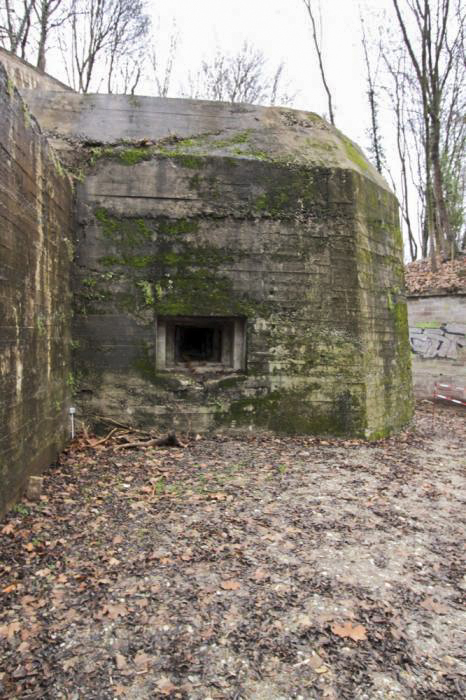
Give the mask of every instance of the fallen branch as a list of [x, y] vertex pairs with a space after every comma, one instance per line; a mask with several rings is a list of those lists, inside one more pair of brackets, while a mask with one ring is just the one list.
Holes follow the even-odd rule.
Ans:
[[118, 427], [115, 427], [103, 438], [96, 442], [91, 446], [95, 447], [104, 444], [111, 438], [114, 433], [118, 431]]
[[113, 449], [118, 450], [130, 448], [135, 448], [152, 446], [157, 444], [159, 440], [155, 438], [144, 441], [130, 442], [115, 446]]
[[166, 437], [162, 438], [154, 438], [144, 441], [131, 442], [119, 445], [118, 445], [113, 449], [118, 450], [130, 448], [137, 448], [153, 446], [178, 447], [184, 448], [188, 445], [186, 443], [182, 443], [177, 437], [175, 433], [169, 433]]

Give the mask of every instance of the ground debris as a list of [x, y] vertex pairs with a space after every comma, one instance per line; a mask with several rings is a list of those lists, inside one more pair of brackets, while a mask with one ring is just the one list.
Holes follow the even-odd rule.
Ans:
[[154, 444], [135, 450], [116, 450], [124, 441], [147, 442], [161, 436], [133, 433], [128, 426], [113, 425], [103, 437], [83, 436], [44, 476], [39, 501], [19, 503], [0, 525], [0, 698], [71, 698], [70, 687], [79, 689], [76, 696], [99, 700], [115, 698], [178, 698], [182, 700], [272, 698], [463, 698], [466, 689], [462, 639], [465, 578], [461, 547], [464, 506], [465, 414], [440, 406], [433, 429], [430, 405], [420, 405], [414, 425], [400, 436], [370, 444], [359, 441], [261, 435], [238, 438], [221, 435], [166, 449]]
[[[147, 432], [138, 429], [118, 423], [103, 438], [89, 433], [88, 430], [81, 432], [72, 442], [67, 452], [79, 451], [87, 447], [94, 448], [104, 448], [117, 450], [128, 449], [144, 449], [155, 446], [164, 447], [186, 447], [187, 443], [181, 441], [179, 437], [174, 432], [170, 432], [165, 436], [156, 435], [153, 431]], [[111, 419], [100, 418], [101, 421], [112, 423], [117, 423]]]
[[405, 270], [406, 287], [409, 294], [423, 294], [435, 291], [445, 293], [453, 293], [466, 290], [466, 255], [462, 254], [456, 260], [437, 260], [437, 265], [436, 270], [432, 270], [432, 263], [431, 259], [423, 259], [414, 261], [406, 265]]

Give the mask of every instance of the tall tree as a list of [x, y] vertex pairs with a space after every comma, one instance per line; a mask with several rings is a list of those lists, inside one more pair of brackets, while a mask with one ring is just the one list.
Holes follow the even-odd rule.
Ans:
[[454, 257], [458, 248], [454, 230], [452, 229], [446, 195], [446, 169], [442, 165], [444, 146], [443, 132], [446, 125], [446, 115], [449, 111], [446, 101], [451, 102], [451, 79], [461, 75], [461, 81], [464, 85], [464, 38], [465, 14], [460, 0], [391, 0], [420, 96], [423, 124], [426, 209], [426, 226], [434, 265], [437, 252]]
[[13, 53], [18, 55], [22, 58], [26, 58], [29, 41], [34, 14], [35, 0], [5, 0], [0, 6], [0, 44]]
[[369, 49], [368, 39], [366, 33], [364, 20], [361, 13], [360, 17], [361, 29], [361, 38], [364, 56], [366, 70], [367, 92], [370, 114], [370, 127], [369, 131], [370, 143], [370, 151], [377, 169], [382, 174], [385, 157], [382, 144], [382, 139], [379, 118], [378, 73], [380, 58], [380, 52], [378, 53], [376, 61], [373, 62]]
[[41, 70], [45, 72], [46, 64], [46, 50], [50, 35], [68, 19], [70, 15], [70, 9], [68, 0], [33, 0], [34, 4], [34, 12], [37, 24], [38, 42], [36, 66]]
[[392, 54], [389, 58], [382, 48], [382, 56], [387, 70], [392, 80], [385, 86], [395, 117], [396, 144], [400, 168], [399, 178], [395, 178], [387, 167], [392, 185], [400, 200], [401, 213], [407, 232], [411, 257], [412, 261], [417, 258], [418, 250], [412, 213], [410, 192], [412, 183], [417, 190], [417, 200], [421, 207], [418, 223], [418, 228], [421, 233], [421, 241], [423, 256], [427, 256], [428, 238], [425, 225], [425, 180], [420, 153], [423, 141], [423, 122], [419, 118], [419, 113], [417, 95], [406, 67], [407, 57], [403, 47], [396, 56], [396, 63]]
[[[313, 0], [302, 0], [305, 6], [311, 23], [314, 47], [317, 56], [322, 83], [327, 97], [328, 110], [329, 114], [329, 119], [332, 125], [335, 125], [333, 100], [332, 95], [324, 66], [322, 44], [322, 36], [318, 36], [316, 19], [315, 4]], [[322, 34], [321, 8], [319, 3], [320, 27], [320, 34]]]
[[71, 0], [71, 14], [69, 26], [65, 26], [60, 38], [60, 45], [69, 82], [77, 91], [86, 93], [92, 89], [97, 90], [104, 83], [108, 92], [113, 92], [118, 86], [119, 69], [130, 59], [136, 60], [142, 44], [146, 39], [150, 24], [149, 19], [144, 10], [144, 0]]
[[158, 97], [167, 97], [170, 89], [171, 81], [177, 53], [180, 35], [173, 20], [171, 32], [167, 33], [168, 39], [168, 47], [165, 53], [161, 48], [162, 42], [158, 40], [162, 32], [159, 19], [157, 26], [154, 29], [153, 35], [154, 42], [149, 55], [152, 77], [155, 84], [155, 91]]

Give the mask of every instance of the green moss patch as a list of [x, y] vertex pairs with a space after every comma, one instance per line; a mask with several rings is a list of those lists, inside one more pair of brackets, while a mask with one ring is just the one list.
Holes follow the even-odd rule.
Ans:
[[152, 157], [152, 153], [146, 148], [129, 148], [118, 151], [118, 159], [125, 165], [131, 166], [146, 160], [148, 160]]
[[438, 321], [425, 321], [423, 322], [417, 322], [413, 325], [417, 328], [426, 329], [439, 329], [442, 327], [442, 323]]
[[239, 425], [245, 425], [253, 424], [278, 433], [287, 434], [342, 435], [364, 435], [364, 420], [358, 405], [349, 392], [344, 392], [328, 405], [312, 402], [308, 389], [294, 390], [273, 391], [260, 397], [243, 398], [232, 403], [226, 412], [219, 412], [216, 419], [220, 423], [235, 423]]
[[261, 179], [266, 188], [255, 200], [252, 204], [252, 210], [262, 215], [277, 218], [295, 217], [297, 213], [301, 215], [305, 211], [318, 209], [325, 205], [327, 199], [328, 181], [330, 170], [326, 168], [295, 165], [293, 166], [276, 166], [271, 173], [261, 173]]
[[126, 146], [122, 145], [114, 146], [97, 146], [90, 149], [90, 157], [89, 162], [92, 167], [100, 160], [106, 158], [114, 160], [128, 166], [132, 166], [144, 161], [149, 160], [153, 157], [154, 153], [153, 149], [149, 146], [145, 147]]
[[128, 309], [138, 312], [149, 307], [157, 314], [170, 315], [193, 315], [201, 313], [209, 315], [249, 315], [257, 312], [261, 306], [250, 299], [246, 293], [234, 291], [232, 281], [221, 269], [230, 266], [242, 256], [242, 252], [193, 242], [192, 235], [198, 231], [200, 222], [196, 219], [169, 219], [163, 216], [153, 220], [115, 218], [105, 209], [100, 208], [94, 213], [105, 239], [109, 241], [108, 254], [100, 258], [100, 263], [110, 270], [115, 269], [127, 290], [113, 294], [113, 301]]
[[361, 170], [365, 173], [369, 171], [369, 166], [362, 152], [345, 136], [340, 132], [340, 136], [347, 156], [349, 160], [353, 162]]

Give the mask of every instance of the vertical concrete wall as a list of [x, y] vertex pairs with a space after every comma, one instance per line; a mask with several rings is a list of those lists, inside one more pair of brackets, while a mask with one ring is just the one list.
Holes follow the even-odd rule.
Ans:
[[34, 67], [19, 57], [0, 47], [0, 60], [7, 72], [10, 79], [14, 84], [17, 89], [21, 92], [25, 89], [31, 89], [43, 91], [68, 91], [72, 92], [71, 88], [45, 73]]
[[458, 295], [426, 296], [410, 297], [408, 301], [410, 345], [411, 344], [414, 393], [419, 398], [432, 398], [434, 382], [444, 382], [466, 387], [466, 294]]
[[[352, 176], [321, 168], [314, 178], [307, 172], [257, 160], [224, 158], [180, 159], [159, 157], [127, 167], [111, 157], [102, 159], [78, 190], [78, 239], [76, 265], [75, 329], [81, 407], [91, 422], [96, 415], [164, 428], [174, 425], [201, 430], [217, 425], [262, 427], [285, 432], [363, 433], [365, 419], [363, 357], [358, 343], [357, 304], [347, 302], [358, 294], [353, 232]], [[159, 369], [155, 351], [158, 334], [156, 317], [203, 316], [246, 318], [247, 355], [246, 372], [196, 373]], [[302, 207], [313, 214], [297, 220]]]
[[70, 283], [72, 192], [69, 180], [4, 69], [0, 64], [0, 430], [0, 514], [21, 490], [29, 474], [44, 467], [55, 458], [64, 441], [71, 379], [69, 362], [70, 342]]
[[402, 241], [398, 213], [398, 204], [392, 194], [377, 187], [367, 180], [358, 183], [355, 197], [357, 214], [356, 233], [356, 247], [359, 296], [358, 321], [364, 360], [364, 378], [366, 393], [368, 432], [374, 437], [381, 437], [407, 423], [411, 415], [413, 403], [412, 398], [411, 370], [407, 318], [407, 302], [404, 287], [404, 275]]
[[[133, 165], [120, 164], [126, 152], [109, 150], [79, 187], [75, 332], [81, 408], [90, 422], [102, 415], [124, 422], [169, 427], [175, 425], [201, 430], [216, 425], [263, 427], [277, 431], [360, 435], [377, 438], [400, 428], [411, 418], [411, 378], [400, 237], [394, 196], [351, 171], [316, 168], [312, 170], [252, 159], [169, 157], [157, 155]], [[246, 371], [213, 374], [161, 369], [157, 357], [158, 317], [210, 316], [246, 318]]]

